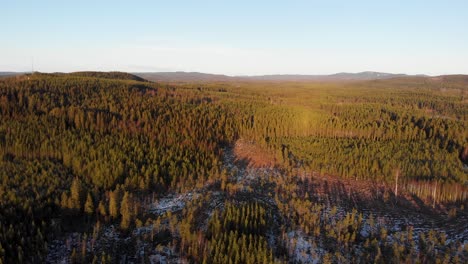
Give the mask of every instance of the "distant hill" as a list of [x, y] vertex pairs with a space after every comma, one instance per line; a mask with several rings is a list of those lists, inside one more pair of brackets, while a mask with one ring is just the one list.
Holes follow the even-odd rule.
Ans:
[[[85, 77], [102, 78], [106, 79], [129, 80], [147, 82], [147, 80], [133, 74], [122, 72], [114, 71], [110, 72], [88, 71], [83, 71], [79, 72], [73, 72], [69, 73], [57, 72], [52, 73], [34, 72], [33, 75], [36, 76], [66, 76]], [[21, 75], [31, 75], [31, 72], [0, 72], [0, 77], [9, 77]]]
[[[85, 71], [80, 72], [64, 73], [43, 73], [35, 72], [35, 74], [58, 75], [64, 75], [124, 80], [166, 82], [219, 82], [242, 81], [277, 81], [308, 82], [358, 81], [375, 80], [382, 80], [400, 78], [407, 80], [411, 77], [420, 80], [426, 77], [428, 81], [457, 83], [460, 84], [468, 84], [468, 75], [446, 75], [436, 76], [418, 75], [396, 74], [389, 73], [368, 71], [356, 73], [347, 73], [345, 72], [327, 75], [311, 75], [289, 74], [262, 75], [244, 76], [233, 76], [195, 72], [147, 72], [131, 73], [114, 71], [110, 72]], [[0, 72], [0, 77], [8, 77], [20, 75], [29, 73], [21, 72]]]
[[338, 74], [329, 75], [329, 77], [333, 79], [346, 80], [367, 80], [386, 79], [398, 77], [405, 77], [410, 75], [402, 74], [396, 74], [380, 72], [366, 71], [365, 72], [353, 73], [336, 73]]
[[105, 72], [87, 71], [83, 71], [81, 72], [76, 72], [70, 73], [67, 75], [74, 76], [91, 77], [98, 78], [113, 79], [126, 80], [143, 81], [147, 81], [145, 79], [130, 73], [113, 71], [114, 72]]
[[386, 79], [398, 77], [404, 77], [409, 75], [401, 74], [395, 74], [379, 72], [365, 71], [367, 72], [351, 73], [339, 73], [328, 75], [297, 75], [293, 74], [277, 75], [248, 76], [243, 78], [255, 80], [280, 81], [350, 81], [369, 80]]
[[230, 81], [238, 79], [238, 78], [225, 75], [211, 74], [195, 72], [148, 72], [144, 73], [133, 73], [136, 75], [143, 78], [151, 81], [168, 82], [203, 82], [224, 81]]
[[133, 73], [136, 75], [151, 81], [174, 82], [201, 82], [224, 81], [247, 81], [251, 80], [266, 81], [350, 81], [386, 79], [392, 78], [410, 76], [405, 74], [395, 74], [379, 72], [365, 71], [367, 72], [351, 73], [339, 73], [328, 75], [304, 75], [288, 74], [268, 75], [246, 76], [232, 76], [194, 72], [159, 72]]
[[468, 84], [468, 75], [465, 75], [460, 74], [456, 75], [444, 75], [430, 78], [433, 80], [437, 80], [437, 78], [441, 78], [444, 81], [458, 82], [459, 83]]
[[24, 74], [20, 72], [0, 72], [0, 77], [4, 77], [13, 76]]

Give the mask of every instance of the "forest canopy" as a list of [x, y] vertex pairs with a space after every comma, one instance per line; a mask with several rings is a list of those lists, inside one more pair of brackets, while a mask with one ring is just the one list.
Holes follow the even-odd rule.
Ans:
[[[123, 233], [145, 222], [158, 220], [144, 213], [149, 197], [162, 197], [169, 193], [183, 193], [194, 188], [218, 188], [229, 193], [242, 193], [244, 189], [236, 188], [236, 181], [229, 181], [223, 158], [227, 150], [240, 140], [256, 146], [271, 154], [276, 168], [293, 181], [293, 171], [302, 171], [304, 175], [332, 175], [344, 180], [379, 182], [392, 186], [399, 183], [402, 190], [434, 203], [465, 203], [467, 198], [468, 164], [468, 88], [466, 76], [447, 76], [439, 79], [419, 77], [344, 83], [243, 82], [166, 84], [150, 82], [129, 73], [78, 72], [69, 74], [33, 74], [0, 79], [0, 252], [0, 260], [5, 263], [20, 262], [44, 262], [52, 240], [76, 228], [78, 218], [87, 224], [78, 228], [89, 235], [94, 225], [115, 223]], [[169, 236], [173, 244], [178, 246], [180, 255], [192, 261], [252, 263], [282, 261], [288, 258], [287, 245], [275, 250], [269, 244], [266, 224], [281, 225], [273, 215], [280, 214], [313, 233], [327, 230], [328, 246], [336, 242], [347, 252], [349, 243], [355, 243], [357, 230], [363, 221], [356, 212], [338, 220], [354, 227], [340, 233], [331, 226], [323, 226], [311, 215], [307, 223], [298, 216], [305, 214], [292, 198], [281, 192], [286, 185], [276, 190], [278, 208], [273, 210], [265, 201], [236, 201], [231, 196], [222, 208], [216, 208], [207, 223], [206, 232], [201, 238], [193, 225], [205, 198], [185, 211], [183, 219], [164, 214], [168, 222], [180, 227], [178, 231], [157, 229], [161, 237]], [[100, 262], [115, 261], [111, 252], [87, 250], [75, 254], [69, 259], [85, 262], [98, 258]], [[365, 257], [376, 259], [376, 247], [394, 257], [389, 245], [377, 243], [378, 235], [374, 234], [361, 241], [371, 253]], [[310, 203], [309, 207], [324, 215], [325, 211]], [[328, 259], [341, 259], [335, 255], [323, 255]], [[405, 254], [417, 257], [409, 248]], [[301, 185], [297, 185], [297, 191], [304, 195]], [[199, 248], [195, 247], [197, 241], [203, 241]], [[270, 181], [278, 184], [281, 177]], [[439, 235], [431, 234], [437, 240]]]

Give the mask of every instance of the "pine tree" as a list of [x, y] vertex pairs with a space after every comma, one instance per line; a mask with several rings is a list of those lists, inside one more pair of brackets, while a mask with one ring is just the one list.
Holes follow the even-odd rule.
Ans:
[[106, 217], [107, 215], [107, 210], [103, 202], [101, 200], [98, 205], [98, 213], [102, 216]]
[[121, 206], [120, 213], [122, 217], [121, 226], [122, 229], [127, 229], [130, 225], [133, 218], [133, 207], [131, 199], [131, 196], [129, 192], [125, 191], [122, 201]]
[[63, 208], [69, 208], [69, 199], [66, 193], [64, 191], [61, 195], [61, 199], [60, 206]]
[[115, 219], [118, 217], [119, 213], [120, 192], [118, 189], [117, 189], [112, 192], [110, 192], [109, 203], [109, 213], [112, 218]]
[[94, 203], [90, 193], [88, 193], [87, 197], [84, 207], [85, 214], [86, 213], [90, 215], [93, 215], [94, 213]]
[[74, 178], [72, 182], [71, 189], [71, 194], [72, 208], [80, 210], [82, 206], [82, 186], [80, 180], [77, 179], [79, 178]]

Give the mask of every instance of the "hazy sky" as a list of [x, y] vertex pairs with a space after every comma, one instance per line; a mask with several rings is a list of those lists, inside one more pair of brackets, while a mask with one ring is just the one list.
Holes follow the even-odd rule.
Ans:
[[176, 0], [154, 1], [84, 1], [46, 1], [0, 0], [0, 71], [30, 71], [33, 57], [35, 71], [117, 70], [126, 71], [194, 71], [235, 75], [288, 73], [309, 74], [319, 74], [340, 72], [379, 71], [398, 73], [422, 73], [429, 74], [468, 73], [468, 1], [430, 0], [381, 1], [377, 0], [361, 1], [296, 1], [292, 0], [270, 1], [240, 0], [232, 1]]

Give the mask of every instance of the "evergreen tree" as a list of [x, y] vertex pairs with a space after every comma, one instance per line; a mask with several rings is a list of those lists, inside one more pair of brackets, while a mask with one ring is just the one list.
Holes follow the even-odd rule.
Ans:
[[110, 192], [109, 201], [109, 215], [114, 219], [116, 219], [119, 215], [120, 192], [119, 189], [117, 189], [112, 192]]
[[86, 201], [84, 207], [84, 211], [89, 215], [93, 215], [94, 213], [94, 203], [92, 197], [90, 193], [88, 193]]
[[75, 177], [72, 182], [71, 189], [71, 196], [72, 208], [75, 209], [81, 210], [82, 206], [82, 202], [83, 198], [82, 199], [83, 193], [83, 189], [81, 183], [81, 181], [77, 178]]
[[130, 226], [134, 216], [133, 215], [133, 207], [131, 195], [130, 196], [129, 192], [125, 191], [122, 201], [121, 206], [120, 213], [122, 217], [121, 226], [121, 228], [125, 230], [126, 229]]

